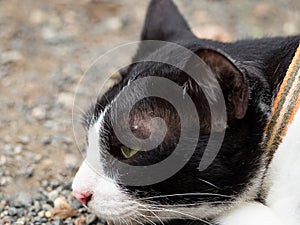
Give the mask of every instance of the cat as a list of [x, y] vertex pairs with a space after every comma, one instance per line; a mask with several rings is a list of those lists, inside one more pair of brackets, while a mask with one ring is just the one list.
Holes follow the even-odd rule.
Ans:
[[[266, 125], [270, 118], [273, 101], [284, 78], [285, 74], [299, 44], [300, 36], [281, 37], [247, 40], [225, 43], [204, 39], [199, 39], [194, 35], [172, 0], [151, 0], [141, 36], [142, 41], [152, 40], [165, 41], [160, 47], [150, 49], [142, 42], [131, 65], [120, 71], [122, 79], [97, 100], [84, 116], [84, 126], [87, 131], [87, 157], [74, 178], [73, 187], [74, 196], [98, 216], [116, 224], [219, 224], [223, 225], [248, 224], [281, 224], [279, 215], [267, 205], [268, 197], [262, 190], [266, 188], [264, 182], [266, 175], [272, 180], [272, 176], [267, 170], [268, 158], [262, 145]], [[196, 140], [194, 151], [182, 168], [166, 179], [144, 185], [134, 185], [123, 181], [122, 176], [136, 181], [152, 179], [134, 170], [123, 170], [117, 162], [121, 162], [132, 167], [155, 165], [172, 155], [180, 140], [181, 128], [192, 129], [199, 126], [200, 131], [186, 142]], [[211, 107], [219, 98], [215, 96], [205, 96], [205, 88], [213, 95], [215, 87], [200, 85], [184, 71], [174, 66], [147, 60], [158, 58], [162, 59], [167, 58], [176, 61], [185, 68], [195, 67], [194, 71], [202, 68], [217, 80], [222, 92], [226, 107], [226, 127], [211, 125], [212, 118]], [[133, 104], [132, 99], [152, 91], [163, 94], [172, 88], [152, 88], [152, 78], [166, 78], [182, 87], [182, 96], [189, 96], [196, 108], [198, 121], [190, 109], [184, 110], [182, 118], [176, 110], [175, 106], [160, 97], [149, 96]], [[163, 138], [161, 143], [146, 151], [136, 142], [136, 148], [128, 147], [117, 135], [116, 127], [121, 128], [129, 126], [135, 137], [142, 140]], [[225, 133], [217, 156], [205, 170], [198, 169], [211, 135]], [[192, 52], [199, 57], [197, 61], [175, 51], [164, 51], [169, 42], [177, 44]], [[141, 78], [141, 86], [135, 87], [134, 92], [128, 93], [121, 98], [121, 93]], [[127, 119], [116, 122], [116, 118], [126, 111], [131, 104], [133, 107]], [[119, 113], [113, 113], [113, 106], [121, 107]], [[222, 121], [222, 114], [215, 117]], [[212, 141], [212, 146], [217, 148], [217, 144]], [[163, 126], [157, 118], [163, 119]], [[181, 152], [182, 161], [186, 156]], [[298, 201], [295, 208], [300, 206]]]

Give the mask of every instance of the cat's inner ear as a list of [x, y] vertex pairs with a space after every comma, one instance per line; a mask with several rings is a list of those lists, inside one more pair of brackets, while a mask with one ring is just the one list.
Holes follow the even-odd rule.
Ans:
[[216, 77], [219, 83], [223, 93], [226, 104], [228, 116], [229, 119], [234, 118], [238, 119], [242, 119], [245, 115], [247, 111], [248, 106], [249, 90], [248, 82], [245, 75], [238, 68], [231, 59], [223, 54], [213, 50], [208, 49], [198, 50], [197, 54], [209, 67], [213, 73]]
[[148, 8], [145, 22], [141, 37], [142, 40], [156, 40], [169, 41], [181, 39], [183, 38], [194, 37], [186, 21], [181, 14], [178, 9], [176, 5], [170, 0], [151, 0]]

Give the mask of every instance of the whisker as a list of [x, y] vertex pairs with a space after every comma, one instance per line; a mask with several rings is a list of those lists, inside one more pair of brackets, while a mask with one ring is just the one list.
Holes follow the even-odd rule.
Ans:
[[201, 201], [201, 202], [186, 204], [179, 204], [169, 205], [165, 204], [167, 205], [161, 204], [155, 204], [155, 206], [160, 207], [180, 207], [195, 206], [209, 205], [216, 204], [222, 204], [231, 203], [231, 201], [215, 201], [209, 202], [205, 201]]
[[[213, 225], [213, 224], [205, 220], [195, 216], [189, 214], [174, 210], [166, 209], [155, 209], [152, 211], [163, 212], [171, 212], [179, 214], [187, 217], [190, 218], [197, 220], [198, 220], [209, 225]], [[176, 218], [172, 218], [170, 219], [174, 219]]]
[[151, 223], [151, 224], [156, 225], [153, 221], [146, 216], [139, 212], [140, 211], [135, 210], [136, 214], [137, 213]]
[[159, 222], [163, 225], [164, 225], [164, 222], [160, 219], [161, 218], [157, 215], [151, 210], [147, 207], [137, 202], [138, 205], [144, 208], [152, 214], [153, 214], [155, 218], [157, 218]]
[[221, 190], [223, 189], [219, 187], [206, 180], [202, 179], [198, 179], [205, 183], [210, 185], [211, 186], [220, 190]]
[[121, 218], [120, 217], [121, 222], [126, 224], [127, 225], [128, 225], [127, 221], [125, 219]]
[[[161, 218], [151, 210], [148, 208], [147, 208], [152, 215], [154, 215], [154, 217], [158, 219], [159, 222], [163, 225], [165, 225]], [[150, 217], [149, 215], [148, 217]]]
[[235, 197], [233, 196], [224, 195], [220, 194], [212, 193], [183, 193], [181, 194], [175, 194], [163, 195], [148, 197], [144, 198], [140, 198], [137, 200], [144, 200], [160, 198], [168, 197], [183, 196], [215, 196], [228, 198], [235, 199]]
[[145, 225], [143, 223], [137, 220], [132, 217], [131, 220], [132, 220], [138, 223], [138, 224]]

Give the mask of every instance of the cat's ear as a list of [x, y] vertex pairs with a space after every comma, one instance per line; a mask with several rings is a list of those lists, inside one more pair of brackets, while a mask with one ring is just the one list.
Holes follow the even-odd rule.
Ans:
[[141, 37], [142, 40], [157, 40], [168, 41], [189, 37], [194, 37], [187, 23], [183, 17], [180, 13], [176, 5], [170, 0], [151, 0], [148, 9]]
[[234, 61], [224, 54], [214, 50], [208, 49], [203, 49], [196, 52], [197, 54], [205, 63], [211, 70], [214, 75], [217, 79], [222, 90], [223, 95], [226, 103], [227, 111], [229, 119], [231, 118], [242, 119], [245, 115], [247, 111], [248, 106], [249, 90], [249, 85], [245, 75], [235, 64]]

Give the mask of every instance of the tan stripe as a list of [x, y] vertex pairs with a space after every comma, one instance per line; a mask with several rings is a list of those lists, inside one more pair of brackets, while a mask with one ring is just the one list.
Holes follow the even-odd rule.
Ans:
[[[283, 138], [277, 135], [285, 135], [287, 130], [288, 125], [292, 122], [295, 114], [299, 107], [299, 97], [300, 95], [299, 90], [296, 92], [300, 85], [300, 73], [299, 69], [300, 59], [300, 43], [290, 66], [274, 102], [273, 109], [273, 114], [266, 128], [267, 140], [265, 147], [267, 151], [271, 154], [278, 148], [279, 143], [275, 143], [275, 140], [280, 140]], [[287, 120], [286, 115], [288, 111], [293, 112], [289, 115], [287, 127], [282, 127], [285, 118]], [[295, 76], [296, 76], [294, 81], [292, 85], [289, 90], [287, 89], [290, 79]], [[294, 106], [291, 106], [291, 101], [295, 95], [298, 95], [297, 99]], [[279, 102], [283, 100], [281, 99], [285, 99], [284, 103], [279, 105]], [[279, 111], [279, 114], [277, 118], [275, 118], [274, 113], [278, 114]], [[279, 131], [283, 129], [283, 133]], [[293, 108], [291, 111], [291, 107]], [[295, 102], [295, 97], [294, 100]]]
[[270, 120], [266, 129], [266, 134], [269, 141], [272, 141], [269, 139], [273, 139], [272, 136], [276, 135], [274, 132], [276, 123], [280, 122], [279, 121], [278, 118], [282, 109], [283, 107], [284, 109], [284, 104], [286, 101], [287, 95], [289, 94], [292, 87], [294, 83], [297, 78], [297, 71], [295, 70], [298, 70], [300, 66], [300, 60], [296, 68], [294, 67], [292, 68], [293, 70], [289, 75], [288, 77], [285, 77], [284, 81], [284, 85], [282, 85], [280, 89], [285, 91], [281, 91], [281, 95], [277, 95], [276, 100], [280, 99], [279, 100], [277, 105], [277, 109], [276, 107], [275, 111], [273, 107], [272, 118], [271, 120]]
[[276, 144], [274, 141], [276, 137], [279, 133], [279, 131], [282, 125], [284, 118], [290, 107], [292, 107], [294, 106], [290, 106], [292, 98], [293, 98], [295, 94], [298, 94], [295, 92], [297, 88], [300, 84], [300, 76], [299, 78], [300, 73], [298, 71], [297, 77], [298, 76], [297, 78], [294, 82], [287, 96], [286, 97], [286, 101], [285, 101], [277, 119], [276, 118], [276, 123], [274, 126], [272, 134], [269, 138], [267, 148], [268, 146], [268, 150], [272, 144]]
[[266, 129], [267, 140], [269, 140], [273, 133], [274, 136], [274, 125], [277, 121], [277, 118], [273, 118], [278, 116], [279, 111], [282, 109], [282, 101], [285, 100], [290, 84], [292, 75], [294, 75], [295, 69], [298, 63], [300, 63], [300, 42], [299, 45], [297, 49], [290, 65], [288, 69], [285, 77], [280, 87], [280, 89], [274, 101], [272, 113], [272, 117], [267, 125], [265, 131]]
[[296, 51], [295, 56], [294, 56], [292, 61], [289, 67], [286, 75], [278, 93], [277, 94], [276, 98], [273, 105], [273, 110], [275, 110], [276, 109], [281, 98], [282, 93], [284, 92], [285, 86], [286, 86], [288, 81], [293, 73], [296, 67], [300, 60], [300, 42], [299, 45]]
[[[299, 108], [300, 102], [300, 84], [292, 95], [293, 97], [291, 101], [291, 105], [289, 107], [288, 111], [284, 116], [284, 118], [282, 122], [281, 123], [281, 127], [280, 125], [279, 130], [276, 131], [276, 136], [272, 143], [272, 144], [269, 149], [269, 155], [272, 157], [278, 147], [281, 143], [283, 139], [283, 138], [286, 134], [289, 126], [291, 124], [294, 119], [295, 115]], [[300, 78], [300, 70], [299, 72], [299, 80]]]
[[[270, 136], [270, 141], [271, 143], [274, 139], [274, 134], [275, 136], [277, 132], [281, 125], [285, 115], [289, 108], [290, 102], [291, 104], [291, 99], [293, 98], [293, 94], [295, 94], [295, 91], [300, 84], [300, 80], [298, 77], [293, 83], [293, 84], [290, 89], [286, 97], [286, 99], [281, 110], [277, 119], [276, 120], [276, 125], [275, 123], [274, 128], [272, 134], [273, 134], [271, 138]], [[299, 76], [299, 73], [298, 74]]]

